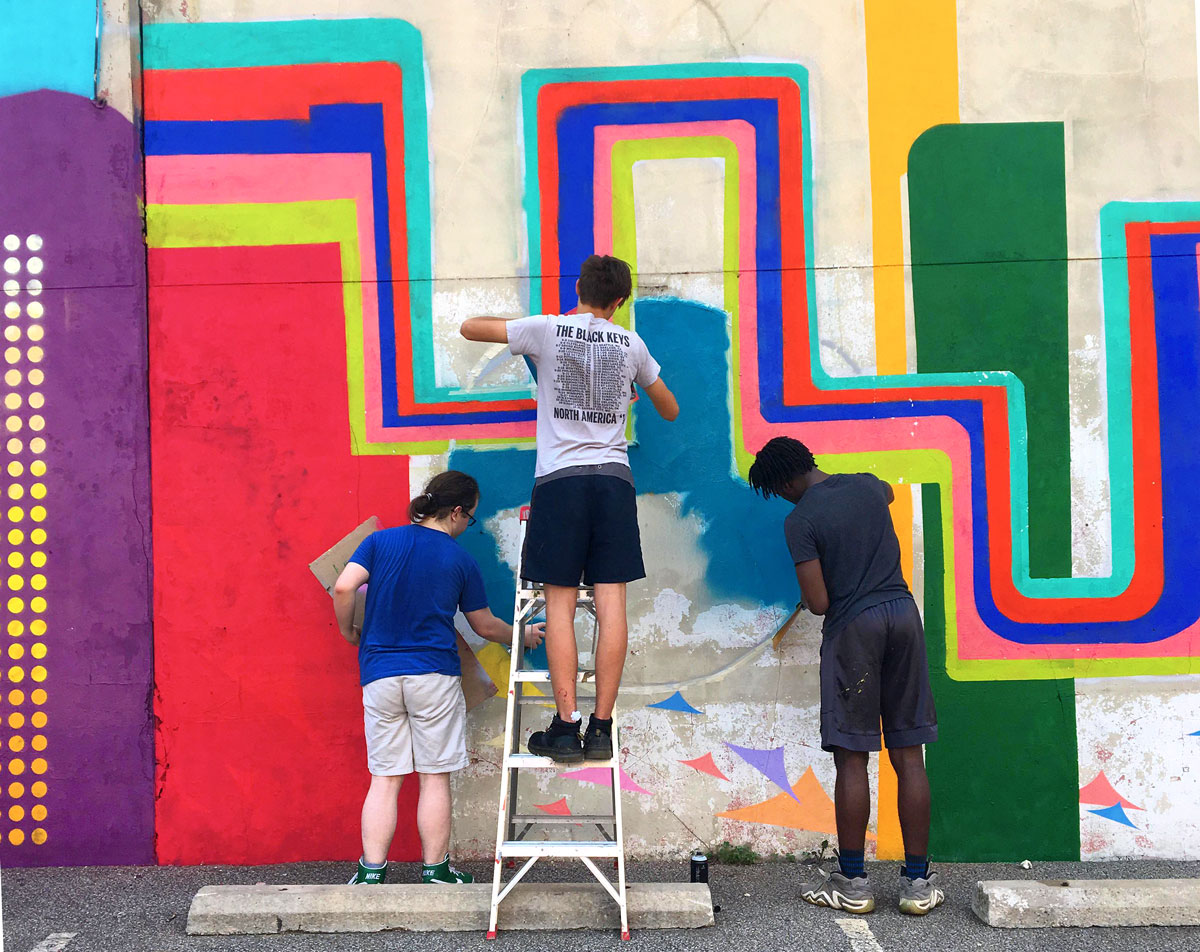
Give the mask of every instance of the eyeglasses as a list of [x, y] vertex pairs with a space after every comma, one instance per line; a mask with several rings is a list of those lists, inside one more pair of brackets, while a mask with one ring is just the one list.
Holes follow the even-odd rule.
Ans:
[[477, 521], [474, 515], [463, 510], [459, 506], [459, 512], [467, 517], [468, 521], [468, 527], [475, 526]]

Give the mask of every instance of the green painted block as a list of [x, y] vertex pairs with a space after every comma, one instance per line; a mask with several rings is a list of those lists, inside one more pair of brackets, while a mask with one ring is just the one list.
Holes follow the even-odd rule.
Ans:
[[910, 232], [917, 359], [919, 372], [1010, 371], [1024, 384], [1028, 422], [1029, 508], [1028, 541], [1030, 575], [1043, 578], [1071, 576], [1070, 476], [1067, 311], [1067, 254], [1063, 128], [1061, 123], [949, 124], [928, 129], [913, 145], [909, 158]]
[[1077, 749], [1074, 681], [1070, 679], [1025, 681], [968, 682], [952, 680], [946, 673], [945, 565], [942, 538], [941, 486], [926, 483], [921, 489], [924, 536], [924, 618], [931, 682], [939, 718], [939, 741], [926, 747], [926, 762], [932, 790], [932, 823], [929, 854], [939, 861], [1078, 860], [1080, 856]]

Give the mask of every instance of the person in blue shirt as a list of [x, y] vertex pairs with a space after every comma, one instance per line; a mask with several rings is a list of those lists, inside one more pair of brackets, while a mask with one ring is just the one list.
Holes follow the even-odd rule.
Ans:
[[[473, 524], [480, 493], [476, 480], [465, 473], [450, 471], [436, 475], [408, 507], [411, 524], [374, 532], [360, 544], [336, 582], [333, 595], [337, 623], [342, 636], [358, 647], [370, 784], [362, 810], [363, 853], [351, 883], [376, 884], [385, 882], [388, 853], [397, 823], [397, 799], [404, 776], [416, 770], [420, 786], [416, 820], [423, 850], [422, 882], [436, 884], [470, 883], [473, 877], [450, 864], [451, 799], [450, 772], [467, 767], [466, 716], [454, 618], [460, 609], [479, 637], [509, 645], [513, 628], [489, 611], [480, 569], [472, 556], [457, 544], [456, 537]], [[355, 593], [369, 580], [361, 633], [353, 627]], [[536, 647], [543, 637], [543, 625], [527, 628], [525, 647]]]

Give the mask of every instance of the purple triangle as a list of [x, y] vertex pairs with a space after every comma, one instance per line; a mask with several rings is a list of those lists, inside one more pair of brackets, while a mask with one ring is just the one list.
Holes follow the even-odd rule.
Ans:
[[1089, 812], [1128, 826], [1132, 828], [1137, 829], [1136, 825], [1131, 822], [1125, 812], [1124, 808], [1120, 802], [1118, 802], [1109, 807], [1100, 809], [1092, 809], [1087, 812]]
[[790, 796], [799, 802], [789, 783], [783, 757], [783, 746], [768, 750], [743, 747], [726, 742], [726, 746], [746, 762], [764, 775]]
[[702, 715], [704, 712], [694, 707], [686, 701], [680, 692], [677, 691], [669, 697], [661, 701], [651, 704], [645, 705], [649, 708], [655, 708], [693, 714]]

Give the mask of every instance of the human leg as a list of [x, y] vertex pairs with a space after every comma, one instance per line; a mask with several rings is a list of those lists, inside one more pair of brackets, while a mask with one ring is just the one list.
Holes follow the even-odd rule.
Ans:
[[401, 678], [389, 677], [370, 682], [363, 687], [364, 726], [371, 782], [363, 804], [361, 819], [363, 851], [353, 883], [381, 883], [385, 880], [387, 855], [394, 835], [397, 817], [397, 799], [404, 777], [413, 770], [412, 741], [408, 712], [405, 706]]
[[578, 653], [574, 625], [578, 591], [576, 586], [563, 586], [546, 584], [545, 588], [546, 610], [545, 642], [551, 681], [558, 715], [564, 721], [572, 720], [576, 711], [576, 687], [578, 671]]
[[448, 773], [418, 773], [420, 792], [417, 807], [417, 826], [422, 846], [423, 860], [426, 865], [440, 864], [448, 854], [451, 826], [451, 796], [450, 777]]
[[839, 850], [862, 854], [865, 848], [866, 827], [869, 821], [871, 806], [871, 798], [867, 767], [869, 756], [867, 752], [835, 747], [834, 753], [836, 773], [834, 802]]
[[369, 866], [379, 866], [385, 863], [397, 823], [397, 800], [404, 776], [382, 776], [372, 775], [368, 792], [364, 800], [361, 817], [361, 827], [363, 847], [363, 858]]
[[433, 673], [404, 677], [405, 700], [411, 713], [411, 723], [413, 758], [420, 786], [416, 820], [423, 853], [422, 883], [457, 884], [471, 881], [473, 877], [450, 866], [449, 847], [452, 821], [451, 774], [469, 763], [466, 751], [466, 707], [459, 677]]
[[596, 670], [596, 697], [595, 714], [598, 719], [611, 720], [627, 654], [628, 634], [626, 595], [626, 583], [595, 583], [594, 594], [599, 629], [595, 662]]
[[889, 754], [896, 771], [898, 784], [897, 804], [906, 856], [927, 857], [930, 820], [930, 789], [921, 745], [889, 750]]

